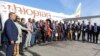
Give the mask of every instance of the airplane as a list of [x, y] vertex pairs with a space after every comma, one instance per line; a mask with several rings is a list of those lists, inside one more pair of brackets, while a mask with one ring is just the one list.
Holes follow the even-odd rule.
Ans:
[[44, 20], [45, 20], [49, 18], [49, 19], [53, 20], [57, 21], [55, 20], [59, 21], [65, 18], [73, 18], [80, 17], [81, 11], [81, 4], [80, 2], [77, 8], [77, 9], [74, 14], [70, 15], [69, 15], [62, 13], [52, 12], [52, 11], [40, 9], [28, 6], [22, 5], [15, 3], [3, 1], [0, 1], [0, 12], [2, 19], [3, 26], [5, 22], [8, 18], [9, 11], [10, 12], [14, 12], [21, 18], [25, 18], [27, 22], [29, 17], [30, 18], [37, 20], [35, 21]]

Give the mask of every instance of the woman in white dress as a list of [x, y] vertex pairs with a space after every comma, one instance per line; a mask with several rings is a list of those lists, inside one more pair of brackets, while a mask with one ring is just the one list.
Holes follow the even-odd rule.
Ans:
[[18, 39], [15, 44], [14, 49], [14, 56], [19, 56], [19, 45], [22, 41], [22, 30], [27, 30], [28, 32], [28, 29], [23, 27], [19, 24], [20, 20], [21, 19], [17, 18], [15, 24], [18, 30]]

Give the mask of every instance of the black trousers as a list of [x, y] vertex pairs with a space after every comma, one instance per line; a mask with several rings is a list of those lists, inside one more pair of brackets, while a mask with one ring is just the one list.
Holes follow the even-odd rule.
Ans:
[[99, 34], [95, 32], [94, 31], [93, 38], [93, 43], [98, 43], [98, 38]]
[[73, 40], [76, 40], [75, 31], [73, 31]]
[[80, 38], [81, 32], [77, 34], [77, 40], [81, 39]]
[[85, 39], [85, 31], [82, 31], [82, 40], [84, 43]]
[[[93, 33], [90, 31], [89, 33], [88, 31], [87, 40], [89, 42], [92, 42], [93, 37], [92, 36]], [[90, 40], [91, 41], [89, 41], [89, 40]]]
[[63, 40], [67, 40], [68, 36], [68, 31], [66, 30], [64, 30], [63, 36]]
[[46, 40], [45, 37], [46, 39], [45, 34], [44, 32], [41, 32], [42, 36], [42, 41], [44, 44]]
[[25, 49], [23, 48], [26, 41], [26, 36], [27, 38], [26, 34], [22, 34], [22, 44], [21, 42], [19, 46], [19, 50], [20, 54], [22, 54], [25, 52], [23, 50]]

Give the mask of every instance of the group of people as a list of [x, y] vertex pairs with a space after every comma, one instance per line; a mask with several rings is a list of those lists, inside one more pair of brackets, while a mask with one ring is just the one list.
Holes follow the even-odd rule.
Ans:
[[[7, 19], [7, 21], [5, 23], [4, 28], [2, 33], [2, 37], [1, 42], [2, 40], [2, 45], [5, 46], [6, 52], [6, 56], [17, 56], [21, 55], [25, 56], [24, 51], [24, 49], [26, 49], [33, 46], [37, 44], [45, 43], [55, 41], [64, 41], [71, 40], [69, 41], [76, 40], [82, 40], [82, 42], [98, 43], [98, 41], [100, 30], [100, 26], [98, 26], [95, 22], [93, 26], [90, 21], [89, 23], [88, 21], [88, 25], [85, 24], [83, 20], [82, 23], [78, 22], [77, 21], [75, 22], [74, 20], [74, 23], [70, 22], [70, 23], [66, 21], [64, 21], [64, 23], [56, 21], [51, 21], [50, 19], [44, 20], [46, 21], [42, 20], [36, 22], [35, 19], [33, 19], [29, 18], [27, 23], [25, 20], [25, 18], [21, 18], [16, 15], [15, 13], [11, 12], [9, 14], [9, 19]], [[76, 22], [78, 23], [76, 25]]]
[[0, 31], [0, 35], [3, 35], [1, 37], [1, 41], [2, 45], [5, 49], [6, 56], [17, 56], [21, 55], [25, 56], [24, 51], [24, 49], [26, 49], [33, 46], [34, 45], [38, 43], [39, 45], [42, 41], [43, 39], [43, 44], [46, 40], [49, 41], [50, 41], [51, 33], [52, 31], [49, 25], [49, 21], [51, 20], [46, 20], [44, 23], [42, 20], [38, 22], [35, 22], [35, 20], [30, 18], [29, 18], [27, 23], [24, 18], [21, 18], [17, 16], [14, 12], [10, 12], [9, 15], [9, 16], [4, 25], [4, 30], [3, 28], [2, 34]]

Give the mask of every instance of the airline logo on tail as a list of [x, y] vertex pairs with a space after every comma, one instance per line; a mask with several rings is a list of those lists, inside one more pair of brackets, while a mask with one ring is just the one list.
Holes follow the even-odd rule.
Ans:
[[75, 17], [80, 17], [81, 13], [81, 4], [80, 2], [77, 8], [75, 13]]

